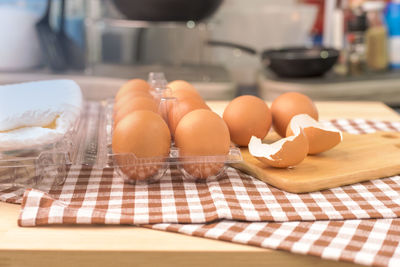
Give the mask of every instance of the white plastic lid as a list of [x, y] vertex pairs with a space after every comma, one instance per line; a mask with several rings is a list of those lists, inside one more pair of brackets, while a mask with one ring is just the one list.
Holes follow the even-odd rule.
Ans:
[[362, 6], [363, 10], [367, 12], [370, 11], [379, 11], [384, 9], [386, 5], [385, 2], [376, 0], [377, 1], [367, 1], [362, 4]]

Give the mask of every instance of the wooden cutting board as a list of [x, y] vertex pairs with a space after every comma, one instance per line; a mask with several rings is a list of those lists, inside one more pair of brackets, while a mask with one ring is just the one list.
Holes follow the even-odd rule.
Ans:
[[[355, 135], [344, 133], [343, 141], [333, 149], [314, 156], [308, 156], [301, 164], [289, 169], [280, 169], [266, 166], [250, 155], [247, 148], [241, 148], [243, 162], [232, 166], [278, 188], [289, 192], [298, 193], [308, 192], [331, 188], [373, 179], [381, 178], [400, 174], [400, 133], [377, 132], [377, 133], [361, 135]], [[272, 142], [278, 139], [276, 135], [267, 138], [266, 143]]]

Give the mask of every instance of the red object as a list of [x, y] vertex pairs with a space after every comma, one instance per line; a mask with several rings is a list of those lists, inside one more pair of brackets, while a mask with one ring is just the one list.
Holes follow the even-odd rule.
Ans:
[[355, 35], [351, 33], [350, 33], [347, 35], [347, 39], [349, 43], [353, 43], [355, 39]]
[[312, 28], [312, 34], [317, 35], [322, 35], [323, 31], [324, 17], [324, 9], [325, 7], [324, 0], [304, 0], [301, 2], [308, 4], [316, 5], [318, 7], [318, 11], [316, 19], [313, 27]]

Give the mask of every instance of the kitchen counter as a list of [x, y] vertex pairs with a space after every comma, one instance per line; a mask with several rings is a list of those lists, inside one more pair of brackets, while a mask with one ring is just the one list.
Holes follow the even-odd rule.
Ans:
[[[236, 94], [236, 85], [228, 79], [223, 73], [224, 71], [217, 67], [206, 66], [194, 68], [184, 67], [147, 66], [131, 67], [125, 67], [117, 65], [103, 65], [98, 67], [98, 71], [92, 74], [86, 73], [81, 73], [72, 71], [58, 74], [52, 73], [45, 69], [28, 72], [0, 72], [0, 84], [7, 84], [25, 82], [39, 80], [64, 79], [71, 79], [79, 84], [86, 99], [97, 100], [103, 100], [114, 96], [123, 83], [124, 83], [131, 77], [141, 78], [147, 80], [148, 73], [152, 71], [164, 71], [166, 76], [170, 81], [184, 77], [195, 86], [204, 99], [209, 100], [225, 100], [233, 98]], [[210, 77], [200, 74], [205, 72], [215, 74], [215, 77]], [[221, 75], [224, 78], [218, 79]]]
[[295, 91], [301, 93], [306, 94], [314, 100], [333, 101], [371, 101], [371, 100], [383, 102], [391, 106], [400, 107], [400, 96], [399, 92], [400, 84], [400, 71], [392, 71], [383, 73], [367, 74], [362, 76], [346, 77], [335, 75], [331, 72], [321, 77], [316, 78], [290, 79], [278, 78], [268, 72], [261, 73], [258, 78], [259, 94], [265, 100], [272, 100], [281, 94], [291, 91]]
[[[17, 221], [20, 205], [9, 204], [0, 202], [0, 266], [123, 266], [127, 265], [134, 266], [232, 266], [328, 266], [358, 266], [350, 263], [323, 260], [316, 257], [299, 255], [281, 251], [271, 250], [248, 246], [153, 230], [130, 226], [59, 226], [28, 228], [17, 227]], [[382, 103], [376, 102], [319, 102], [317, 105], [322, 119], [342, 118], [363, 118], [393, 121], [400, 121], [400, 116]], [[227, 102], [209, 102], [210, 107], [221, 115]]]

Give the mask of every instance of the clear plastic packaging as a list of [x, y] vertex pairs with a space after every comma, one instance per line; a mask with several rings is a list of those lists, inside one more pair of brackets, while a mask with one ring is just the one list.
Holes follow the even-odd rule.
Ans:
[[[237, 163], [242, 160], [240, 149], [232, 146], [227, 155], [213, 156], [181, 157], [178, 149], [172, 144], [168, 157], [158, 158], [137, 158], [132, 154], [116, 154], [112, 153], [113, 109], [113, 99], [101, 102], [86, 102], [79, 120], [65, 135], [62, 139], [54, 143], [39, 147], [22, 150], [0, 152], [0, 190], [4, 191], [13, 188], [30, 188], [45, 189], [54, 184], [62, 184], [65, 180], [68, 168], [72, 165], [85, 165], [95, 168], [115, 167], [119, 175], [131, 183], [149, 183], [158, 181], [163, 178], [169, 168], [172, 175], [176, 171], [182, 173], [185, 180], [196, 181], [207, 181], [219, 178], [228, 164]], [[167, 114], [169, 101], [176, 101], [175, 99], [161, 98], [159, 111], [165, 120], [169, 120]], [[135, 179], [129, 178], [128, 173], [135, 173]]]
[[62, 184], [65, 178], [68, 166], [75, 162], [78, 154], [79, 140], [78, 132], [82, 131], [83, 124], [80, 116], [76, 123], [66, 132], [63, 138], [53, 143], [43, 145], [35, 147], [30, 147], [26, 149], [11, 150], [5, 151], [0, 151], [0, 191], [14, 189], [32, 187], [42, 189], [49, 187], [54, 184]]
[[[195, 181], [208, 181], [218, 179], [224, 171], [227, 164], [237, 163], [242, 160], [240, 149], [232, 145], [227, 155], [198, 156], [186, 157], [180, 156], [178, 148], [172, 143], [168, 157], [154, 158], [143, 158], [139, 159], [132, 154], [113, 154], [111, 148], [113, 124], [112, 118], [113, 106], [113, 100], [109, 100], [105, 105], [105, 116], [108, 153], [109, 162], [105, 165], [117, 167], [117, 171], [127, 182], [134, 183], [142, 182], [146, 183], [160, 181], [168, 169], [178, 170], [183, 176], [184, 180]], [[168, 122], [168, 104], [172, 104], [176, 103], [176, 99], [170, 98], [161, 98], [159, 108], [160, 115]], [[128, 174], [133, 172], [135, 179], [130, 179]], [[155, 173], [149, 177], [148, 173]]]

